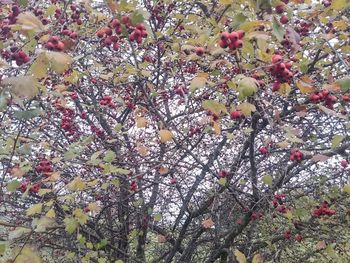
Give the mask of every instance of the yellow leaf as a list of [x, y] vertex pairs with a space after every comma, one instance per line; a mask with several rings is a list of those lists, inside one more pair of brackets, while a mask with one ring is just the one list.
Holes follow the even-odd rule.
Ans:
[[13, 263], [41, 263], [42, 261], [38, 254], [37, 253], [34, 249], [28, 246], [24, 246], [18, 253], [19, 253]]
[[167, 174], [169, 171], [170, 170], [166, 167], [162, 166], [159, 168], [159, 173], [162, 175]]
[[60, 177], [60, 173], [58, 172], [54, 172], [46, 179], [42, 181], [52, 182], [56, 182]]
[[202, 107], [205, 109], [210, 111], [219, 116], [221, 113], [222, 112], [227, 113], [227, 110], [224, 104], [221, 103], [213, 100], [206, 100], [202, 102]]
[[246, 263], [246, 258], [244, 254], [237, 249], [235, 249], [234, 254], [238, 262], [239, 263]]
[[75, 191], [76, 190], [84, 190], [86, 186], [86, 183], [79, 177], [77, 177], [72, 180], [74, 181], [72, 181], [67, 185], [68, 189]]
[[254, 256], [252, 260], [252, 263], [263, 263], [263, 257], [259, 254], [257, 254], [255, 255]]
[[278, 92], [283, 95], [287, 95], [291, 92], [291, 88], [289, 84], [287, 83], [283, 83], [283, 85], [282, 83]]
[[345, 30], [347, 27], [347, 23], [343, 20], [339, 20], [341, 21], [336, 21], [332, 22], [333, 26], [339, 30]]
[[221, 130], [220, 123], [213, 121], [213, 128], [216, 135], [220, 135], [221, 134]]
[[350, 184], [345, 184], [347, 185], [344, 185], [343, 191], [350, 195]]
[[190, 91], [192, 92], [196, 90], [204, 87], [206, 83], [207, 79], [204, 77], [195, 77], [191, 82], [190, 87]]
[[149, 153], [148, 148], [143, 145], [138, 143], [137, 146], [137, 148], [136, 148], [140, 155], [143, 156], [147, 156]]
[[39, 79], [43, 78], [47, 76], [48, 66], [48, 62], [47, 58], [44, 53], [40, 53], [33, 63], [30, 68], [30, 73], [31, 71], [32, 75], [38, 79]]
[[77, 221], [78, 222], [82, 225], [86, 224], [88, 219], [88, 216], [85, 214], [84, 213], [82, 209], [75, 209], [73, 212], [73, 214], [75, 218]]
[[19, 14], [16, 19], [16, 24], [12, 26], [13, 28], [17, 29], [24, 31], [28, 31], [41, 32], [46, 30], [46, 28], [42, 23], [33, 13], [29, 12], [25, 12]]
[[52, 208], [46, 213], [46, 217], [51, 218], [55, 218], [56, 215], [54, 209]]
[[21, 169], [21, 167], [16, 166], [12, 168], [11, 171], [11, 175], [14, 177], [21, 177], [25, 175], [25, 171]]
[[26, 215], [29, 216], [39, 213], [42, 211], [42, 203], [38, 203], [40, 204], [35, 204], [31, 206], [31, 207], [26, 210]]
[[142, 117], [138, 117], [136, 120], [136, 124], [137, 128], [142, 128], [146, 127], [147, 123], [147, 122], [146, 118]]
[[331, 5], [330, 8], [336, 11], [343, 10], [345, 10], [346, 7], [349, 6], [350, 2], [349, 4], [348, 0], [333, 0]]
[[65, 72], [68, 69], [72, 62], [72, 58], [68, 55], [64, 53], [60, 52], [56, 52], [50, 51], [51, 52], [46, 52], [46, 55], [49, 62], [52, 70], [59, 74], [61, 74]]
[[39, 90], [38, 88], [39, 84], [35, 78], [31, 76], [14, 76], [16, 77], [11, 77], [7, 78], [2, 81], [2, 84], [10, 87], [10, 92], [17, 96], [21, 98], [25, 98], [30, 99], [34, 97], [38, 94]]
[[166, 142], [171, 140], [173, 136], [172, 132], [168, 130], [163, 129], [159, 131], [160, 137], [160, 139], [162, 143], [166, 143]]
[[210, 218], [208, 219], [206, 219], [202, 221], [202, 226], [207, 229], [213, 227], [214, 225], [214, 223], [212, 219]]
[[99, 211], [100, 209], [100, 208], [96, 202], [92, 203], [89, 203], [88, 206], [87, 206], [90, 211], [95, 212]]
[[315, 90], [313, 86], [308, 83], [301, 80], [297, 80], [296, 83], [297, 86], [301, 92], [301, 93], [305, 94], [314, 92], [314, 90]]
[[237, 109], [241, 111], [244, 116], [251, 116], [251, 113], [256, 111], [256, 107], [253, 104], [246, 102], [243, 103], [237, 106]]
[[240, 29], [246, 32], [252, 31], [254, 28], [265, 24], [269, 24], [272, 23], [268, 21], [258, 20], [256, 21], [252, 21], [246, 22], [240, 25], [239, 28]]

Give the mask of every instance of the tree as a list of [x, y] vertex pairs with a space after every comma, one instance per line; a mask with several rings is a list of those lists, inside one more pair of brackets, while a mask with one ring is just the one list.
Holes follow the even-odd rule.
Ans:
[[348, 160], [350, 141], [349, 127], [350, 51], [350, 4], [345, 0], [229, 1], [225, 0], [177, 1], [141, 1], [1, 0], [0, 63], [1, 85], [0, 108], [1, 203], [0, 212], [1, 237], [0, 252], [6, 262], [291, 262], [350, 262], [349, 230], [350, 210], [350, 190]]

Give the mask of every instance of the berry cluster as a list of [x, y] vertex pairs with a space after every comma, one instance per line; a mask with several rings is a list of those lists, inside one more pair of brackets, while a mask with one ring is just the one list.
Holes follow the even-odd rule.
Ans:
[[49, 176], [51, 175], [49, 174], [53, 172], [53, 168], [51, 162], [45, 159], [42, 159], [36, 167], [37, 168], [35, 168], [38, 173], [43, 174], [43, 175], [48, 177]]
[[200, 134], [201, 132], [201, 128], [199, 127], [191, 127], [189, 131], [189, 132], [188, 136], [191, 137], [195, 135], [196, 134]]
[[337, 102], [337, 97], [334, 97], [336, 96], [330, 94], [329, 90], [323, 90], [319, 92], [318, 91], [311, 94], [310, 93], [309, 99], [311, 102], [316, 103], [323, 101], [327, 108], [333, 109], [333, 105]]
[[293, 161], [301, 161], [303, 158], [303, 153], [299, 150], [295, 149], [297, 150], [293, 150], [291, 151], [290, 160]]
[[99, 128], [94, 125], [91, 125], [90, 127], [91, 131], [97, 135], [99, 137], [103, 137], [104, 135], [104, 134], [103, 130]]
[[283, 24], [287, 24], [289, 20], [287, 16], [284, 14], [283, 14], [285, 11], [285, 6], [284, 4], [280, 4], [276, 6], [275, 9], [275, 10], [277, 14], [281, 14], [280, 21]]
[[292, 64], [293, 63], [289, 62], [284, 63], [283, 58], [282, 56], [278, 54], [274, 54], [272, 57], [272, 65], [269, 69], [271, 73], [276, 79], [276, 80], [273, 85], [272, 90], [277, 92], [280, 88], [282, 83], [286, 83], [284, 82], [290, 83], [293, 77], [293, 73], [291, 71]]
[[14, 51], [11, 56], [12, 59], [15, 60], [17, 66], [20, 66], [24, 64], [29, 62], [30, 61], [30, 57], [23, 51], [21, 50], [17, 52], [14, 50], [18, 50], [17, 49], [16, 47], [11, 47], [11, 51]]
[[[30, 187], [29, 190], [30, 193], [38, 193], [41, 188], [41, 184], [40, 183], [36, 183]], [[19, 188], [22, 193], [26, 192], [27, 189], [30, 182], [27, 180], [21, 183]]]
[[63, 115], [61, 121], [61, 128], [66, 131], [68, 136], [73, 136], [77, 131], [74, 122], [74, 111], [71, 109], [67, 108], [63, 110]]
[[136, 26], [133, 30], [133, 31], [129, 36], [130, 41], [135, 41], [140, 44], [140, 42], [141, 44], [144, 37], [145, 39], [148, 35], [145, 27], [144, 24], [141, 23], [137, 25]]
[[52, 36], [47, 42], [45, 45], [46, 48], [50, 50], [59, 51], [63, 51], [65, 47], [65, 45], [60, 39], [58, 36]]
[[312, 24], [305, 21], [301, 21], [297, 20], [296, 22], [295, 20], [296, 28], [295, 26], [295, 31], [301, 35], [302, 36], [307, 36], [309, 33], [311, 25]]
[[78, 35], [77, 33], [68, 29], [64, 29], [62, 32], [62, 34], [71, 38], [72, 39], [77, 39]]
[[311, 214], [315, 217], [320, 217], [326, 215], [331, 216], [335, 214], [336, 212], [335, 210], [329, 209], [328, 204], [326, 201], [322, 203], [320, 207], [318, 207], [312, 211], [314, 212]]
[[221, 35], [219, 43], [219, 46], [222, 48], [227, 48], [227, 47], [231, 50], [235, 50], [241, 48], [242, 48], [243, 44], [242, 40], [245, 34], [246, 33], [242, 30], [238, 30], [240, 31], [235, 31], [230, 33], [228, 32], [222, 32]]
[[103, 96], [99, 103], [102, 106], [107, 106], [111, 108], [115, 108], [116, 106], [112, 100], [112, 97], [110, 96]]

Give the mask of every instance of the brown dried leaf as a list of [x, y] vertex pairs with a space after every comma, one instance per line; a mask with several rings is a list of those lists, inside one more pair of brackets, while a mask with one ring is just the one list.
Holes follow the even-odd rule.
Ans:
[[202, 226], [207, 229], [213, 227], [214, 225], [214, 223], [212, 219], [210, 218], [206, 219], [202, 221]]

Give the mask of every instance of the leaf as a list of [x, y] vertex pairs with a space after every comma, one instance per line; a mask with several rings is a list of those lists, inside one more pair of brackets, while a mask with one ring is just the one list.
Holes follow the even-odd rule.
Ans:
[[77, 177], [72, 180], [74, 181], [72, 181], [67, 185], [68, 189], [73, 191], [80, 190], [84, 190], [86, 186], [86, 183], [79, 177]]
[[29, 109], [31, 110], [19, 111], [14, 111], [14, 116], [18, 119], [28, 120], [39, 116], [43, 114], [43, 111], [39, 109]]
[[347, 120], [348, 118], [347, 116], [340, 114], [322, 105], [318, 105], [319, 109], [326, 113], [326, 114], [336, 117]]
[[278, 41], [282, 41], [284, 38], [285, 31], [283, 27], [279, 21], [277, 20], [276, 16], [273, 16], [272, 27], [272, 31], [275, 36], [276, 37]]
[[40, 203], [32, 205], [29, 209], [26, 210], [26, 215], [29, 216], [39, 213], [41, 213], [42, 209], [42, 203]]
[[223, 178], [218, 179], [220, 180], [218, 181], [221, 186], [225, 186], [227, 182], [227, 178], [221, 177]]
[[319, 241], [316, 245], [316, 249], [321, 250], [326, 248], [326, 246], [327, 246], [325, 241]]
[[11, 175], [14, 177], [22, 177], [26, 174], [25, 170], [21, 169], [21, 167], [17, 166], [16, 166], [12, 168], [11, 171]]
[[248, 32], [252, 31], [255, 27], [258, 27], [262, 25], [270, 24], [270, 22], [268, 21], [261, 20], [258, 20], [254, 21], [249, 21], [244, 23], [239, 26], [239, 29], [244, 30], [242, 31]]
[[83, 225], [87, 223], [88, 217], [83, 211], [82, 209], [75, 209], [73, 212], [73, 214], [75, 218], [79, 224]]
[[168, 130], [163, 129], [159, 131], [160, 139], [162, 143], [165, 143], [171, 140], [173, 136], [172, 132]]
[[215, 121], [213, 121], [213, 128], [216, 135], [220, 135], [221, 134], [221, 130], [220, 123]]
[[195, 77], [191, 82], [190, 87], [190, 91], [193, 92], [204, 87], [207, 81], [207, 78], [203, 77]]
[[142, 117], [138, 117], [137, 119], [136, 117], [136, 127], [138, 128], [142, 128], [146, 127], [147, 123], [147, 122], [146, 118]]
[[55, 218], [56, 215], [54, 209], [52, 208], [46, 213], [46, 217], [51, 218]]
[[271, 186], [273, 182], [273, 180], [272, 176], [268, 175], [264, 175], [266, 176], [263, 176], [262, 181], [269, 186]]
[[48, 60], [44, 53], [42, 53], [38, 55], [38, 56], [32, 64], [29, 70], [32, 74], [32, 75], [38, 79], [39, 79], [43, 78], [47, 76], [48, 68]]
[[349, 2], [346, 0], [332, 0], [331, 4], [330, 9], [335, 10], [333, 11], [345, 10], [346, 7], [349, 6]]
[[343, 92], [347, 92], [350, 88], [350, 77], [348, 77], [337, 81], [336, 84], [340, 86], [340, 88]]
[[108, 150], [105, 154], [105, 155], [103, 159], [105, 162], [109, 162], [109, 163], [116, 159], [117, 156], [115, 152], [110, 150]]
[[94, 203], [89, 203], [88, 206], [87, 206], [90, 211], [95, 212], [99, 211], [100, 209], [100, 208], [96, 202], [92, 202]]
[[24, 246], [20, 251], [20, 252], [13, 263], [25, 263], [23, 262], [30, 263], [41, 263], [42, 261], [40, 257], [37, 252], [32, 248], [28, 246]]
[[329, 158], [330, 157], [325, 155], [319, 154], [317, 154], [313, 156], [312, 159], [313, 161], [318, 162], [324, 162], [328, 160]]
[[345, 184], [347, 185], [344, 185], [343, 191], [348, 194], [350, 195], [350, 184]]
[[246, 258], [244, 254], [237, 249], [234, 250], [234, 254], [236, 258], [236, 259], [238, 262], [239, 263], [246, 263]]
[[10, 231], [8, 235], [8, 239], [10, 240], [13, 240], [21, 237], [26, 234], [31, 232], [31, 229], [29, 228], [20, 227], [16, 227], [14, 231]]
[[297, 80], [296, 83], [297, 86], [301, 92], [301, 93], [306, 94], [314, 92], [314, 90], [315, 90], [313, 86], [308, 83], [305, 82], [301, 80]]
[[162, 217], [162, 215], [160, 214], [155, 214], [153, 217], [156, 222], [157, 222], [161, 221]]
[[256, 109], [255, 105], [252, 104], [247, 102], [245, 102], [237, 106], [237, 109], [241, 111], [243, 115], [247, 117], [247, 116], [251, 116], [251, 113], [256, 111]]
[[33, 13], [29, 12], [23, 12], [18, 15], [16, 19], [16, 24], [12, 26], [15, 30], [16, 29], [23, 31], [32, 31], [36, 32], [36, 33], [45, 31], [46, 29], [46, 27], [42, 24], [41, 20], [36, 17]]
[[278, 92], [279, 93], [286, 96], [287, 95], [291, 92], [291, 87], [288, 83], [284, 83], [280, 85], [280, 88]]
[[289, 41], [290, 42], [292, 46], [292, 50], [294, 51], [298, 51], [301, 47], [300, 46], [300, 40], [301, 40], [300, 36], [292, 27], [288, 26], [286, 29], [285, 35], [285, 39]]
[[252, 260], [252, 263], [263, 263], [263, 259], [262, 255], [258, 254], [254, 255], [254, 256]]
[[242, 100], [243, 99], [254, 94], [256, 91], [257, 93], [257, 81], [253, 78], [247, 77], [243, 77], [238, 83], [239, 98]]
[[213, 113], [218, 116], [222, 113], [221, 112], [227, 113], [227, 110], [224, 104], [221, 103], [213, 100], [206, 100], [202, 102], [202, 107], [207, 110], [211, 111]]
[[5, 252], [6, 248], [6, 243], [1, 241], [0, 244], [0, 256], [3, 256]]
[[7, 183], [6, 187], [7, 191], [12, 192], [16, 191], [19, 186], [20, 186], [20, 182], [16, 180], [12, 180], [14, 181], [9, 181], [11, 182]]
[[62, 221], [64, 221], [65, 227], [66, 232], [70, 234], [73, 234], [77, 228], [78, 226], [78, 222], [72, 217], [67, 217]]
[[332, 143], [331, 147], [332, 149], [336, 149], [340, 144], [344, 138], [344, 136], [340, 135], [334, 135], [331, 141], [331, 145]]
[[38, 94], [39, 90], [38, 88], [39, 84], [36, 79], [32, 76], [15, 76], [17, 77], [12, 77], [6, 78], [2, 81], [2, 85], [9, 86], [10, 88], [10, 92], [19, 97], [22, 98], [30, 99], [34, 97]]
[[50, 68], [54, 71], [59, 74], [62, 74], [68, 69], [72, 62], [72, 58], [68, 55], [64, 53], [60, 52], [59, 52], [50, 51], [46, 52], [46, 55], [50, 64]]
[[206, 229], [208, 229], [214, 226], [214, 223], [212, 219], [210, 218], [203, 220], [201, 224], [202, 224], [202, 226]]
[[167, 174], [169, 171], [170, 170], [166, 167], [162, 166], [159, 168], [159, 173], [162, 175]]

